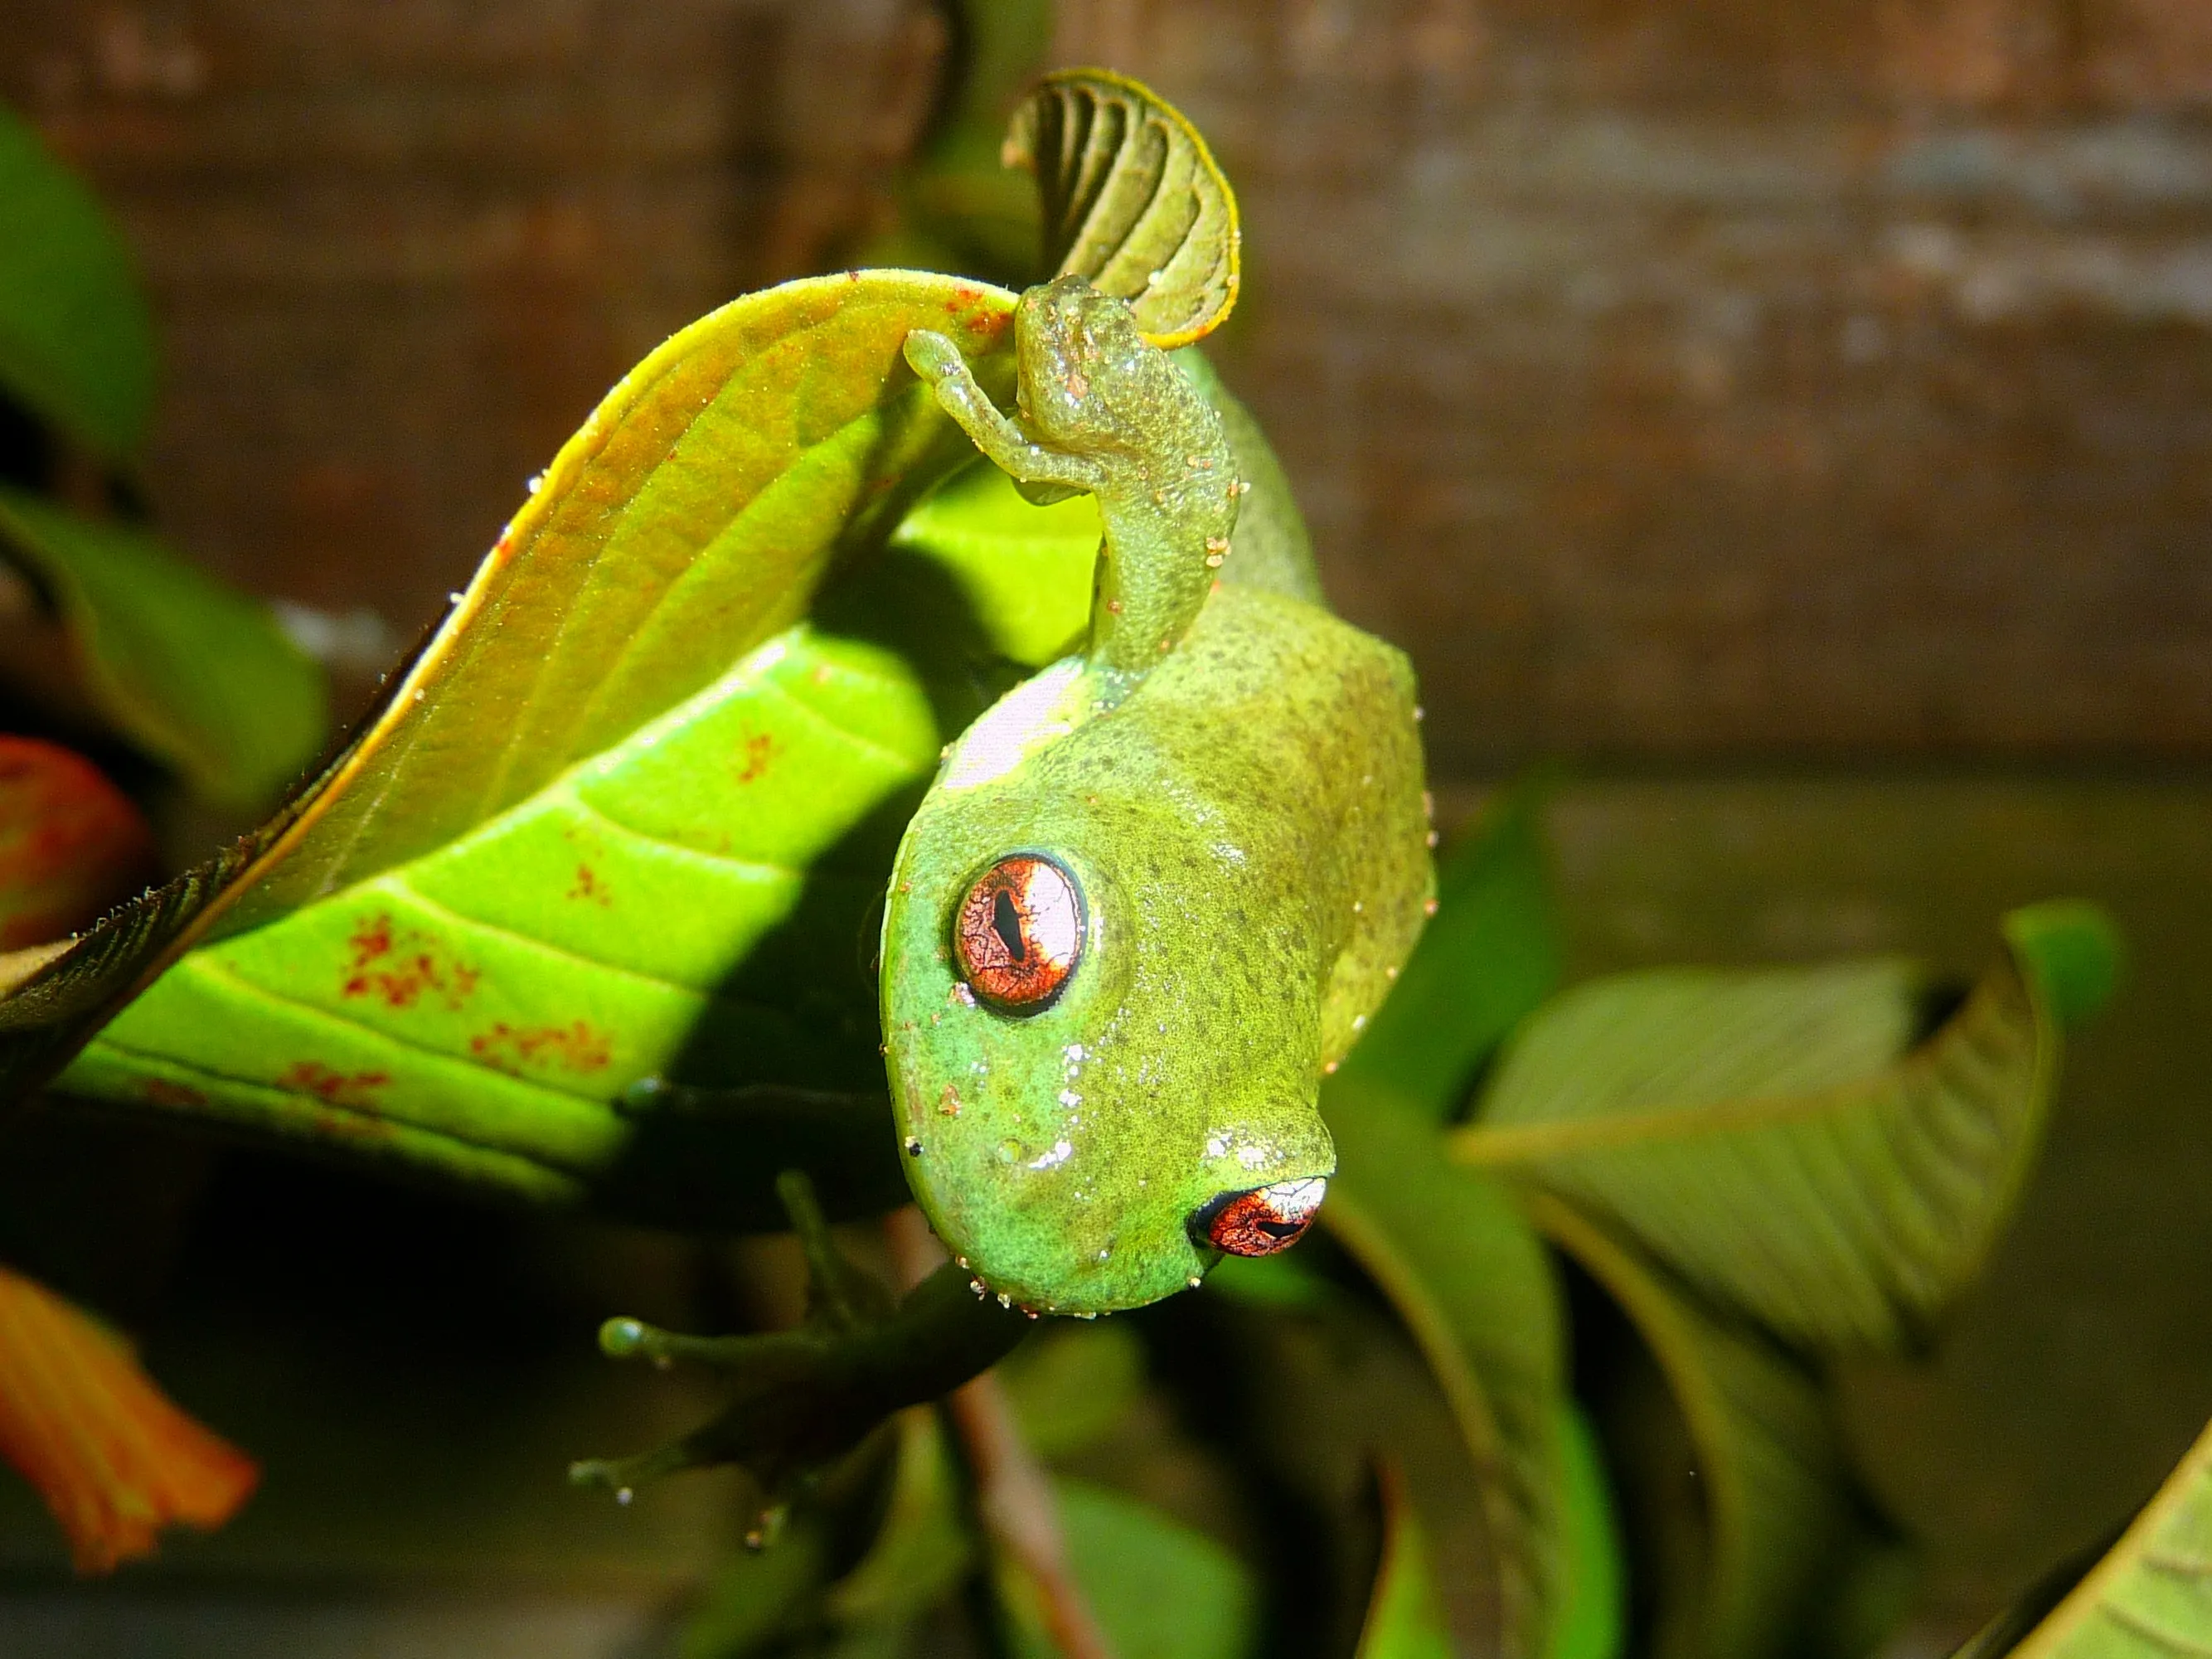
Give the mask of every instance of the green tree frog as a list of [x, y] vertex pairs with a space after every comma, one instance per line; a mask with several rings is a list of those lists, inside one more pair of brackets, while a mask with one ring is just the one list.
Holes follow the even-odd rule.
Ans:
[[1433, 878], [1412, 672], [1403, 655], [1315, 604], [1310, 574], [1272, 556], [1239, 562], [1235, 531], [1245, 483], [1221, 416], [1172, 358], [1142, 337], [1126, 304], [1070, 276], [1027, 291], [1015, 313], [1018, 410], [1002, 413], [977, 385], [951, 341], [922, 330], [908, 337], [907, 358], [981, 451], [1035, 499], [1087, 490], [1104, 527], [1085, 647], [1008, 692], [951, 745], [896, 856], [882, 933], [881, 1012], [891, 1090], [910, 1185], [936, 1231], [982, 1292], [1037, 1312], [1087, 1315], [1138, 1306], [1196, 1283], [1219, 1254], [1263, 1255], [1292, 1243], [1315, 1217], [1335, 1162], [1316, 1092], [1389, 989], [1432, 905]]

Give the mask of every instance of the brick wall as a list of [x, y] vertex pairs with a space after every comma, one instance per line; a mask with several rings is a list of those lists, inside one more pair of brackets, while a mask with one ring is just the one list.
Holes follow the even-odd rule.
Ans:
[[[1443, 771], [1561, 751], [1632, 758], [1894, 756], [2203, 758], [2212, 734], [2212, 4], [2202, 0], [1066, 0], [1060, 53], [1151, 76], [1212, 134], [1248, 206], [1250, 298], [1218, 351], [1293, 465], [1341, 606], [1415, 653]], [[120, 4], [15, 0], [0, 83], [108, 193], [139, 247], [167, 335], [169, 390], [152, 483], [172, 533], [216, 568], [265, 590], [337, 608], [374, 606], [402, 635], [433, 613], [599, 391], [666, 331], [735, 291], [808, 266], [849, 241], [925, 99], [933, 33], [916, 0], [513, 0]]]

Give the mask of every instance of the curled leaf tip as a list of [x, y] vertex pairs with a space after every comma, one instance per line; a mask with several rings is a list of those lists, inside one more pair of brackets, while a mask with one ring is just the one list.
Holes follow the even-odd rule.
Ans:
[[1034, 174], [1042, 205], [1045, 264], [1057, 275], [1080, 275], [1099, 289], [1127, 300], [1146, 338], [1164, 349], [1191, 343], [1217, 328], [1232, 309], [1240, 284], [1241, 233], [1235, 197], [1202, 137], [1183, 115], [1143, 83], [1102, 69], [1061, 70], [1045, 77], [1012, 120], [1001, 161]]
[[154, 1550], [161, 1529], [176, 1522], [209, 1530], [225, 1522], [247, 1498], [259, 1478], [255, 1462], [175, 1407], [146, 1375], [124, 1342], [82, 1311], [28, 1279], [0, 1268], [0, 1454], [35, 1486], [65, 1532], [79, 1572], [101, 1573]]
[[2107, 911], [2091, 901], [2064, 899], [2033, 903], [2007, 915], [2004, 931], [2053, 1013], [2068, 1027], [2083, 1024], [2100, 1012], [2117, 989], [2124, 969], [2124, 945], [2118, 928]]

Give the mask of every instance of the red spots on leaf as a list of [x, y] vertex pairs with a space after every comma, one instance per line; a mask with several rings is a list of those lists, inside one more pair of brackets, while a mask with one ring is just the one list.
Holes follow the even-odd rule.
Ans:
[[155, 1107], [187, 1109], [205, 1107], [208, 1099], [202, 1091], [191, 1086], [163, 1079], [155, 1078], [148, 1080], [142, 1088], [143, 1097], [147, 1103]]
[[580, 862], [576, 867], [574, 882], [566, 896], [569, 900], [594, 902], [602, 907], [611, 908], [613, 898], [602, 879], [589, 864]]
[[357, 1106], [368, 1104], [375, 1091], [392, 1081], [389, 1073], [380, 1070], [346, 1073], [318, 1061], [304, 1060], [292, 1064], [278, 1079], [279, 1086], [310, 1095], [332, 1106]]
[[390, 914], [380, 914], [362, 922], [347, 942], [351, 953], [340, 988], [348, 998], [375, 997], [393, 1009], [407, 1009], [425, 1000], [441, 1000], [448, 1010], [459, 1010], [475, 992], [481, 971], [449, 957], [437, 937], [415, 929], [396, 929]]
[[775, 740], [769, 733], [755, 733], [746, 738], [742, 749], [735, 781], [741, 784], [752, 782], [765, 772], [775, 752]]
[[566, 1025], [521, 1027], [501, 1021], [471, 1039], [471, 1053], [485, 1065], [517, 1074], [522, 1068], [556, 1069], [580, 1073], [603, 1070], [612, 1061], [610, 1039], [580, 1018]]

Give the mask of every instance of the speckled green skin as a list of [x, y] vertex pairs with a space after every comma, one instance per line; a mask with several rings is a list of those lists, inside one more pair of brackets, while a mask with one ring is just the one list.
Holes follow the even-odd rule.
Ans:
[[[1142, 1305], [1197, 1281], [1217, 1253], [1194, 1239], [1190, 1218], [1218, 1195], [1334, 1171], [1335, 1153], [1316, 1104], [1322, 1071], [1348, 1048], [1419, 932], [1432, 884], [1411, 673], [1401, 654], [1307, 601], [1310, 574], [1272, 568], [1253, 584], [1219, 558], [1238, 504], [1234, 458], [1218, 418], [1181, 370], [1138, 335], [1124, 304], [1067, 278], [1025, 295], [1016, 317], [1021, 419], [998, 412], [934, 336], [909, 336], [908, 356], [989, 458], [1025, 483], [1094, 492], [1106, 531], [1088, 651], [1020, 687], [960, 739], [903, 837], [884, 929], [882, 997], [890, 1081], [912, 1188], [940, 1237], [988, 1291], [1036, 1310], [1083, 1315]], [[1041, 1013], [1010, 1017], [963, 996], [950, 944], [951, 917], [971, 881], [1012, 852], [1046, 854], [1073, 874], [1085, 899], [1085, 949], [1062, 995]]]

